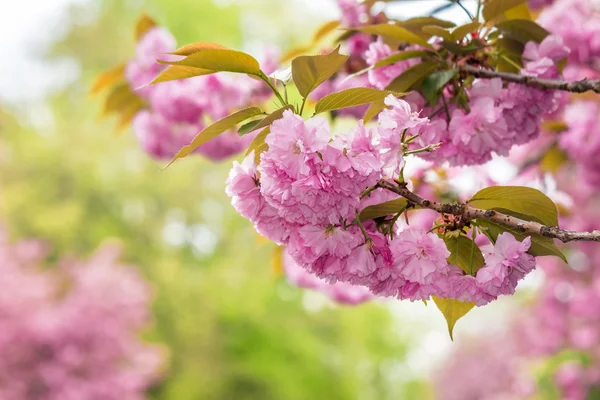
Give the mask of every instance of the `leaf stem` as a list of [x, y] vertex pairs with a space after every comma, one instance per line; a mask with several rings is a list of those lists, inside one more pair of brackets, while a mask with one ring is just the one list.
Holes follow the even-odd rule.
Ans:
[[280, 93], [274, 85], [273, 85], [268, 76], [266, 76], [261, 70], [261, 74], [258, 76], [264, 81], [265, 81], [282, 104], [282, 106], [284, 106], [288, 104], [283, 98]]

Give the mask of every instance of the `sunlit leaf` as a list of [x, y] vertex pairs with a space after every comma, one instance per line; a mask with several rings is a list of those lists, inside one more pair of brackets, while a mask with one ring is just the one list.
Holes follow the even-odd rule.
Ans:
[[549, 34], [549, 32], [535, 22], [528, 20], [508, 20], [497, 24], [496, 28], [503, 33], [504, 36], [518, 41], [524, 43], [531, 41], [534, 41], [540, 44]]
[[475, 222], [478, 227], [483, 228], [482, 230], [494, 243], [500, 233], [507, 232], [511, 233], [517, 240], [522, 241], [529, 235], [531, 238], [531, 246], [527, 253], [536, 256], [557, 256], [567, 263], [567, 260], [565, 256], [555, 244], [553, 239], [536, 234], [525, 234], [517, 229], [485, 219], [479, 219]]
[[107, 88], [115, 84], [124, 79], [124, 75], [125, 65], [120, 65], [120, 66], [105, 72], [99, 75], [95, 80], [90, 90], [90, 94], [94, 95]]
[[267, 127], [261, 131], [253, 140], [247, 149], [246, 156], [254, 150], [254, 160], [257, 165], [260, 164], [260, 154], [268, 149], [268, 145], [265, 142], [266, 137], [270, 132], [270, 127]]
[[438, 26], [434, 25], [428, 25], [421, 28], [422, 31], [431, 35], [432, 36], [437, 36], [449, 41], [453, 40], [451, 33], [447, 30]]
[[386, 106], [385, 107], [384, 99], [380, 99], [372, 103], [364, 114], [363, 119], [365, 123], [369, 121], [379, 114]]
[[204, 70], [209, 70], [219, 72], [231, 72], [248, 74], [258, 76], [261, 74], [260, 66], [257, 60], [249, 54], [235, 50], [225, 49], [208, 49], [191, 54], [183, 60], [175, 61], [159, 61], [160, 63], [181, 66], [185, 66], [197, 68]]
[[339, 20], [332, 20], [334, 21], [329, 21], [323, 24], [317, 29], [313, 35], [312, 39], [312, 43], [317, 43], [327, 35], [332, 32], [341, 25]]
[[399, 97], [399, 94], [384, 90], [362, 87], [364, 88], [351, 88], [329, 94], [318, 101], [315, 108], [315, 114], [351, 107], [367, 104], [383, 99], [392, 93]]
[[407, 207], [407, 200], [403, 198], [396, 199], [379, 204], [366, 207], [359, 215], [359, 220], [364, 221], [396, 214], [405, 211]]
[[483, 12], [483, 16], [485, 21], [489, 21], [499, 17], [503, 17], [505, 12], [522, 4], [528, 0], [486, 0], [484, 4]]
[[232, 114], [222, 119], [215, 122], [207, 127], [196, 136], [189, 145], [186, 146], [181, 149], [167, 167], [172, 164], [175, 160], [186, 157], [188, 155], [197, 148], [203, 144], [216, 137], [227, 130], [234, 128], [238, 124], [248, 119], [263, 113], [261, 109], [257, 107], [248, 107]]
[[135, 37], [136, 41], [140, 41], [147, 32], [148, 31], [157, 25], [157, 24], [152, 18], [145, 14], [143, 14], [139, 19], [136, 26], [135, 33]]
[[192, 54], [196, 53], [200, 51], [212, 49], [226, 49], [226, 47], [215, 43], [207, 42], [197, 42], [199, 43], [194, 43], [186, 45], [168, 54], [184, 56], [188, 56]]
[[193, 77], [207, 75], [215, 73], [216, 71], [186, 66], [178, 65], [171, 65], [164, 70], [151, 82], [148, 84], [156, 84], [162, 82], [185, 79]]
[[456, 300], [454, 300], [432, 296], [432, 298], [440, 311], [443, 315], [447, 323], [449, 334], [452, 341], [453, 339], [453, 330], [455, 325], [457, 321], [465, 315], [472, 309], [475, 307], [475, 303], [467, 303]]
[[405, 51], [391, 55], [379, 61], [374, 64], [373, 68], [377, 68], [393, 64], [397, 62], [402, 61], [409, 59], [430, 56], [434, 54], [434, 53], [428, 51], [418, 50], [409, 50]]
[[355, 30], [374, 35], [379, 35], [392, 38], [402, 42], [419, 45], [428, 48], [433, 49], [433, 47], [423, 38], [410, 31], [407, 29], [400, 26], [389, 24], [377, 24], [375, 25], [371, 25], [355, 28]]
[[282, 118], [285, 111], [288, 110], [294, 111], [294, 106], [290, 105], [287, 105], [273, 112], [261, 120], [258, 121], [258, 123], [245, 133], [249, 133], [262, 128], [268, 127], [275, 121]]
[[464, 38], [469, 34], [471, 33], [479, 30], [481, 26], [481, 22], [476, 21], [458, 27], [453, 30], [451, 34], [452, 38], [452, 40], [457, 41], [458, 41]]
[[446, 245], [451, 254], [448, 260], [449, 263], [454, 264], [461, 268], [465, 273], [474, 276], [476, 275], [477, 271], [485, 265], [485, 261], [482, 253], [480, 249], [473, 240], [463, 235], [458, 235], [456, 236], [449, 236], [443, 237]]
[[435, 72], [424, 79], [421, 86], [423, 96], [428, 100], [430, 105], [432, 106], [436, 104], [439, 95], [443, 88], [457, 75], [457, 71], [454, 68], [449, 70]]
[[558, 226], [558, 215], [556, 206], [554, 202], [539, 190], [527, 187], [517, 186], [492, 186], [483, 189], [476, 193], [468, 202], [471, 206], [482, 209], [500, 211], [532, 221], [536, 221], [549, 226]]
[[425, 26], [437, 26], [443, 28], [451, 28], [457, 26], [452, 22], [443, 20], [433, 17], [416, 17], [403, 21], [398, 21], [396, 24], [408, 30], [413, 31], [417, 31], [421, 30]]
[[540, 161], [539, 166], [540, 170], [552, 173], [556, 173], [560, 167], [564, 165], [568, 161], [568, 157], [566, 153], [557, 146], [553, 146], [546, 152]]
[[504, 12], [504, 17], [507, 19], [515, 19], [532, 20], [531, 13], [528, 4], [525, 2]]
[[403, 93], [410, 91], [413, 87], [422, 81], [425, 77], [429, 75], [437, 69], [439, 65], [437, 62], [430, 61], [426, 61], [411, 67], [406, 70], [399, 76], [392, 81], [386, 88], [393, 91]]
[[262, 121], [258, 119], [249, 122], [241, 126], [238, 130], [238, 135], [243, 136], [250, 132], [255, 130], [257, 125]]
[[113, 88], [106, 98], [104, 106], [104, 115], [115, 112], [120, 113], [129, 103], [138, 99], [139, 97], [130, 88], [128, 83], [123, 83]]
[[339, 47], [330, 53], [324, 55], [310, 56], [301, 56], [292, 60], [292, 74], [294, 82], [301, 95], [305, 98], [318, 86], [340, 70], [349, 57], [345, 55], [339, 54]]
[[127, 127], [138, 112], [142, 110], [148, 106], [141, 98], [137, 97], [136, 99], [131, 101], [126, 105], [124, 109], [121, 110], [118, 120], [118, 129], [121, 130]]

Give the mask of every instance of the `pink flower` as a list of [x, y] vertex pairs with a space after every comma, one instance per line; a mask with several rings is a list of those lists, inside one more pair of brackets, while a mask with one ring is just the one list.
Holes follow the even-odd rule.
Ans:
[[448, 268], [448, 264], [446, 260], [450, 255], [443, 240], [433, 233], [427, 233], [410, 228], [398, 233], [396, 237], [391, 241], [390, 247], [394, 257], [396, 273], [408, 281], [424, 285], [431, 284], [441, 274], [447, 273]]
[[226, 192], [228, 196], [232, 198], [232, 204], [236, 210], [243, 216], [252, 221], [256, 221], [258, 214], [264, 205], [264, 201], [260, 191], [260, 187], [254, 159], [254, 150], [246, 156], [241, 164], [235, 160], [226, 183]]

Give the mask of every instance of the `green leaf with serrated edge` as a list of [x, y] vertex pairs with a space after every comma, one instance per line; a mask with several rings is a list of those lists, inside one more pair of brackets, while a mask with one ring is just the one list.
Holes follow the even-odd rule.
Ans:
[[262, 128], [268, 127], [275, 121], [283, 117], [283, 113], [287, 110], [294, 112], [294, 105], [287, 105], [271, 113], [261, 120], [259, 120], [259, 123], [247, 132], [245, 133], [249, 133]]
[[483, 189], [476, 193], [468, 202], [471, 206], [486, 210], [495, 210], [502, 209], [509, 214], [512, 212], [519, 213], [520, 217], [527, 216], [531, 216], [526, 220], [535, 220], [545, 225], [552, 226], [558, 226], [558, 213], [557, 208], [554, 202], [539, 190], [527, 187], [517, 186], [493, 186]]
[[389, 24], [375, 24], [353, 29], [355, 30], [374, 35], [378, 35], [391, 38], [406, 43], [419, 45], [430, 49], [434, 49], [425, 39], [410, 31], [400, 26]]
[[195, 53], [206, 50], [215, 49], [227, 49], [226, 47], [219, 44], [208, 42], [198, 42], [196, 43], [192, 43], [179, 48], [173, 52], [167, 54], [184, 56], [188, 56]]
[[429, 102], [430, 106], [434, 106], [437, 102], [438, 97], [440, 92], [446, 85], [451, 80], [457, 75], [457, 71], [453, 69], [448, 70], [436, 72], [426, 77], [423, 81], [421, 86], [421, 90], [423, 95]]
[[458, 27], [453, 30], [451, 34], [452, 38], [453, 39], [451, 40], [458, 41], [464, 38], [469, 34], [480, 29], [481, 25], [481, 23], [477, 21], [476, 21]]
[[153, 19], [144, 13], [138, 20], [135, 31], [135, 37], [136, 41], [140, 41], [147, 32], [158, 24]]
[[396, 214], [405, 211], [408, 205], [407, 200], [403, 198], [399, 198], [379, 204], [369, 206], [362, 210], [358, 217], [361, 221], [365, 221]]
[[215, 73], [216, 71], [209, 70], [185, 66], [170, 66], [164, 70], [152, 81], [148, 84], [155, 84], [168, 81], [179, 80], [185, 79], [193, 77], [207, 75]]
[[467, 303], [456, 300], [454, 300], [432, 296], [432, 298], [438, 308], [444, 317], [447, 323], [449, 334], [452, 341], [453, 339], [453, 330], [455, 325], [457, 321], [465, 315], [472, 309], [475, 307], [476, 303]]
[[422, 32], [429, 34], [431, 36], [436, 36], [442, 38], [446, 40], [453, 40], [452, 37], [451, 33], [447, 30], [441, 27], [433, 25], [427, 25], [421, 28]]
[[292, 76], [297, 88], [301, 95], [305, 98], [317, 87], [337, 72], [345, 64], [350, 56], [339, 54], [339, 45], [335, 50], [330, 53], [324, 55], [310, 56], [301, 56], [294, 59], [291, 64], [292, 68]]
[[270, 127], [267, 127], [261, 131], [253, 140], [249, 146], [245, 155], [249, 155], [253, 151], [255, 152], [254, 156], [254, 160], [257, 166], [260, 162], [260, 154], [264, 151], [268, 149], [268, 145], [265, 142], [266, 137], [270, 132]]
[[158, 60], [159, 63], [164, 64], [185, 66], [220, 72], [227, 72], [242, 73], [251, 75], [260, 76], [261, 72], [258, 61], [253, 57], [246, 53], [234, 50], [226, 49], [208, 49], [194, 53], [179, 61], [162, 61]]
[[486, 0], [484, 4], [483, 12], [483, 16], [485, 21], [489, 21], [499, 17], [503, 17], [504, 12], [516, 7], [526, 2], [528, 0]]
[[261, 119], [257, 119], [249, 122], [241, 126], [238, 130], [238, 135], [243, 136], [247, 134], [252, 131], [257, 130], [256, 126], [261, 122]]
[[203, 144], [216, 137], [227, 130], [233, 128], [238, 124], [250, 118], [254, 117], [263, 113], [261, 109], [257, 107], [248, 107], [221, 119], [208, 126], [195, 137], [190, 144], [181, 149], [167, 166], [170, 166], [175, 160], [186, 157], [188, 155], [197, 148]]
[[431, 56], [435, 54], [429, 51], [419, 50], [409, 50], [405, 51], [391, 55], [375, 63], [372, 68], [377, 68], [393, 64], [397, 62], [403, 61], [408, 59]]
[[528, 253], [534, 256], [556, 256], [567, 262], [566, 258], [551, 238], [545, 237], [538, 234], [524, 234], [515, 228], [484, 219], [478, 219], [474, 221], [476, 226], [482, 228], [482, 232], [488, 236], [492, 242], [495, 242], [499, 234], [506, 232], [511, 233], [517, 240], [522, 241], [529, 235], [531, 238], [531, 246]]
[[318, 43], [321, 39], [333, 31], [340, 26], [340, 21], [336, 20], [332, 20], [334, 21], [329, 21], [323, 24], [317, 29], [313, 35], [312, 40], [311, 42], [314, 44]]
[[411, 31], [419, 31], [422, 27], [427, 26], [438, 26], [444, 28], [451, 28], [457, 26], [452, 22], [443, 20], [433, 17], [416, 17], [403, 21], [397, 21], [396, 24], [402, 27]]
[[451, 254], [447, 260], [449, 263], [454, 264], [461, 268], [465, 273], [470, 275], [475, 276], [479, 269], [485, 266], [485, 261], [482, 252], [473, 240], [463, 235], [456, 236], [448, 236], [444, 237], [444, 241]]
[[402, 95], [388, 91], [371, 88], [352, 88], [332, 93], [324, 97], [318, 101], [315, 107], [315, 115], [325, 112], [367, 104], [383, 99], [392, 93], [396, 96]]
[[371, 104], [365, 113], [363, 117], [363, 120], [365, 123], [369, 121], [379, 114], [382, 110], [386, 107], [384, 101], [386, 99], [382, 99], [376, 101]]
[[549, 35], [549, 32], [535, 22], [528, 20], [508, 20], [500, 23], [496, 24], [496, 28], [503, 33], [504, 37], [513, 39], [525, 43], [532, 41], [540, 43]]
[[440, 65], [436, 62], [432, 62], [426, 61], [411, 67], [406, 70], [399, 76], [392, 81], [386, 88], [388, 90], [404, 93], [410, 90], [427, 76], [436, 70]]

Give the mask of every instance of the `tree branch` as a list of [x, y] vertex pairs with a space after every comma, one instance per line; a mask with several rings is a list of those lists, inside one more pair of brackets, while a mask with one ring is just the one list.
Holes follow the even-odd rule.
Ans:
[[493, 71], [493, 70], [477, 68], [470, 65], [458, 65], [458, 70], [478, 78], [487, 79], [499, 78], [507, 82], [516, 83], [540, 89], [566, 91], [576, 93], [584, 93], [590, 91], [600, 93], [600, 80], [590, 80], [586, 79], [579, 81], [571, 81], [544, 79], [536, 77], [518, 74]]
[[407, 199], [412, 203], [421, 207], [434, 210], [440, 213], [456, 215], [462, 216], [466, 220], [471, 220], [479, 218], [486, 219], [512, 228], [522, 233], [537, 234], [547, 237], [560, 240], [564, 243], [575, 241], [596, 241], [600, 242], [600, 230], [596, 230], [591, 232], [581, 232], [564, 230], [553, 226], [548, 226], [532, 221], [527, 221], [505, 214], [492, 210], [486, 210], [480, 209], [464, 204], [457, 204], [439, 203], [425, 199], [412, 192], [404, 185], [399, 185], [382, 179], [378, 182], [377, 187], [391, 191]]

